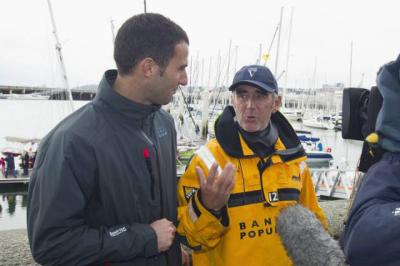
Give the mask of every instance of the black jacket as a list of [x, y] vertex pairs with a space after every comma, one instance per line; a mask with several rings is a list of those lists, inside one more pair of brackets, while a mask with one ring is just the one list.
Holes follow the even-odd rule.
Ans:
[[353, 203], [341, 240], [342, 245], [349, 264], [357, 266], [392, 265], [400, 265], [400, 232], [399, 228], [400, 222], [400, 160], [400, 153], [386, 152], [381, 160], [373, 165], [364, 176]]
[[[116, 76], [116, 70], [106, 71], [95, 99], [69, 116], [57, 125], [41, 142], [29, 188], [27, 218], [28, 233], [30, 245], [33, 256], [38, 263], [49, 265], [82, 265], [111, 263], [115, 265], [180, 265], [181, 257], [179, 243], [175, 242], [167, 253], [158, 254], [156, 234], [149, 224], [162, 217], [177, 223], [176, 169], [176, 134], [172, 117], [158, 106], [151, 106], [135, 103], [120, 95], [111, 88]], [[144, 149], [150, 153], [150, 157], [145, 160]], [[112, 262], [126, 262], [118, 264]]]

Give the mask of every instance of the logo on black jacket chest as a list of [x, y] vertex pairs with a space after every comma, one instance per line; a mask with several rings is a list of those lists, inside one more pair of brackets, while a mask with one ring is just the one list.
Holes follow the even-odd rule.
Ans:
[[164, 137], [168, 135], [167, 129], [164, 127], [159, 128], [157, 130], [157, 134], [159, 138], [160, 138]]

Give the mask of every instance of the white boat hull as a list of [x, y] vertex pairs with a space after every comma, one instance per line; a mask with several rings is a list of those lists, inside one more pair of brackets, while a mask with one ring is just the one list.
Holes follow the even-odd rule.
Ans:
[[326, 129], [333, 129], [334, 127], [335, 126], [331, 123], [322, 121], [310, 120], [303, 120], [303, 125], [311, 128]]

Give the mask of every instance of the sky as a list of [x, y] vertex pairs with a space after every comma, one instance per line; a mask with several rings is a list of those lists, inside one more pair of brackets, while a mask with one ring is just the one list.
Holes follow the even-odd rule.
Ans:
[[[147, 12], [161, 13], [179, 24], [188, 34], [190, 41], [190, 64], [188, 70], [192, 85], [212, 86], [231, 83], [235, 71], [244, 65], [253, 64], [259, 59], [260, 47], [263, 54], [268, 52], [268, 48], [272, 45], [266, 65], [280, 77], [278, 82], [280, 86], [307, 88], [320, 87], [324, 84], [333, 84], [341, 82], [348, 86], [361, 86], [367, 88], [375, 84], [376, 74], [380, 66], [396, 58], [400, 53], [400, 25], [398, 17], [400, 10], [400, 0], [337, 0], [333, 1], [315, 0], [248, 0], [244, 1], [234, 0], [147, 0]], [[98, 83], [106, 69], [114, 68], [111, 19], [115, 26], [115, 34], [124, 21], [132, 16], [144, 12], [143, 0], [51, 0], [53, 11], [69, 81], [71, 87]], [[47, 0], [0, 0], [0, 85], [63, 87], [48, 6]], [[282, 23], [278, 52], [278, 35], [272, 43], [275, 30], [279, 22], [282, 6], [283, 10]], [[293, 13], [291, 36], [289, 32], [292, 9]], [[353, 65], [350, 72], [350, 61]]]

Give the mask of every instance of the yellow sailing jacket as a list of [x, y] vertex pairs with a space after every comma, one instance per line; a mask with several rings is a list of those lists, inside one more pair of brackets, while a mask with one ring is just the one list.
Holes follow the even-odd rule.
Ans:
[[[237, 141], [241, 148], [240, 156], [231, 151], [227, 154], [215, 138], [202, 147], [192, 159], [186, 171], [179, 181], [178, 188], [178, 200], [179, 204], [178, 213], [178, 233], [186, 238], [188, 245], [194, 249], [193, 258], [194, 266], [205, 265], [225, 266], [246, 265], [256, 266], [261, 265], [291, 265], [292, 263], [286, 253], [275, 228], [276, 218], [282, 208], [292, 204], [300, 203], [315, 213], [325, 227], [327, 227], [326, 221], [322, 211], [318, 204], [309, 170], [305, 162], [306, 158], [303, 149], [298, 150], [287, 148], [283, 142], [281, 134], [275, 145], [275, 154], [263, 161], [254, 154], [237, 131], [232, 130], [230, 134], [238, 134]], [[204, 208], [199, 200], [197, 192], [199, 184], [195, 169], [196, 165], [200, 167], [207, 173], [214, 160], [223, 169], [227, 162], [233, 163], [237, 168], [235, 185], [233, 189], [228, 203], [220, 220]], [[275, 120], [280, 121], [281, 117]]]

